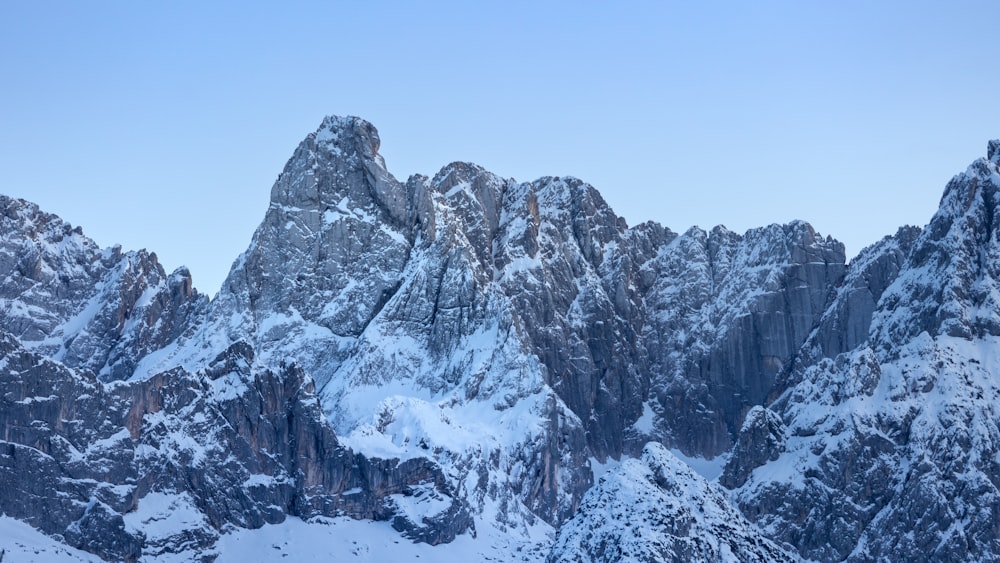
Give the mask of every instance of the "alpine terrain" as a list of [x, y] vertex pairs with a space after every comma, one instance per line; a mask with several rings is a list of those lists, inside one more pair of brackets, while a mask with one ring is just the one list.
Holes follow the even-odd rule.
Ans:
[[573, 177], [547, 177], [525, 183], [497, 176], [472, 163], [450, 163], [433, 177], [394, 178], [382, 160], [376, 128], [358, 117], [329, 117], [297, 147], [273, 186], [262, 222], [214, 298], [198, 293], [186, 268], [166, 273], [153, 252], [98, 247], [82, 231], [24, 200], [0, 198], [0, 559], [62, 561], [412, 560], [449, 561], [1000, 561], [1000, 140], [947, 185], [938, 210], [925, 228], [903, 227], [848, 261], [842, 244], [800, 221], [734, 233], [721, 226], [676, 233], [654, 222], [628, 227], [593, 187]]

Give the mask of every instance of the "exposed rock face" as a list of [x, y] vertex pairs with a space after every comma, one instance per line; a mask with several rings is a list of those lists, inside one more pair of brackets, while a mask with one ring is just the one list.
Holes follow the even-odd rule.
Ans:
[[[259, 363], [270, 366], [284, 358], [295, 358], [321, 385], [327, 414], [338, 432], [368, 444], [374, 434], [385, 436], [398, 456], [430, 456], [456, 466], [458, 474], [470, 471], [490, 476], [475, 483], [469, 497], [523, 505], [536, 515], [553, 523], [571, 515], [591, 480], [581, 422], [547, 386], [545, 368], [529, 351], [525, 325], [500, 283], [495, 283], [494, 244], [499, 232], [516, 218], [501, 217], [501, 198], [511, 184], [473, 165], [451, 164], [433, 179], [413, 177], [403, 186], [384, 170], [374, 127], [358, 118], [330, 118], [300, 145], [272, 190], [272, 203], [251, 247], [236, 264], [204, 321], [182, 340], [171, 358], [144, 369], [151, 374], [175, 364], [199, 365], [219, 347], [246, 337], [259, 352]], [[412, 436], [392, 432], [394, 423], [437, 413], [424, 426], [443, 424], [447, 433], [468, 436], [462, 447], [438, 435]], [[458, 425], [483, 407], [498, 412], [503, 430], [491, 444]], [[399, 401], [370, 389], [395, 385], [411, 398]], [[514, 406], [530, 410], [531, 419], [514, 414]], [[426, 447], [416, 452], [407, 450], [419, 441]], [[224, 334], [212, 348], [203, 345]]]
[[741, 236], [718, 227], [709, 234], [695, 227], [660, 250], [657, 256], [643, 267], [654, 281], [645, 300], [649, 321], [644, 335], [651, 362], [654, 404], [659, 423], [653, 436], [690, 454], [713, 457], [729, 449], [747, 410], [766, 401], [777, 379], [819, 321], [845, 271], [843, 244], [820, 236], [807, 224], [798, 222], [752, 230]]
[[732, 461], [728, 463], [719, 479], [720, 484], [731, 489], [743, 485], [753, 470], [769, 462], [777, 459], [785, 449], [787, 438], [785, 426], [778, 415], [765, 407], [755, 406], [747, 414], [732, 453]]
[[650, 442], [644, 449], [640, 458], [626, 460], [588, 492], [577, 515], [562, 527], [548, 559], [549, 563], [589, 561], [609, 563], [623, 561], [665, 562], [713, 561], [776, 562], [798, 560], [768, 540], [731, 505], [724, 492], [706, 481], [659, 444]]
[[896, 279], [921, 229], [909, 226], [899, 228], [895, 235], [887, 237], [864, 250], [853, 260], [843, 282], [837, 289], [837, 295], [832, 305], [824, 314], [817, 329], [821, 333], [814, 338], [824, 356], [832, 358], [841, 353], [852, 350], [867, 340], [872, 317], [883, 293]]
[[979, 159], [948, 183], [939, 210], [914, 244], [909, 256], [908, 271], [901, 275], [892, 292], [887, 293], [876, 314], [877, 328], [873, 338], [883, 349], [911, 339], [925, 331], [933, 335], [941, 334], [971, 339], [1000, 334], [997, 312], [1000, 308], [999, 297], [990, 293], [1000, 275], [1000, 263], [998, 259], [996, 206], [998, 185], [997, 157], [995, 153], [991, 160]]
[[[62, 534], [67, 542], [107, 558], [135, 560], [141, 552], [141, 541], [126, 532], [122, 515], [134, 501], [130, 497], [131, 489], [115, 488], [126, 478], [119, 466], [121, 458], [133, 454], [113, 446], [116, 429], [100, 426], [103, 417], [99, 383], [68, 368], [27, 351], [9, 333], [0, 333], [0, 360], [2, 371], [0, 401], [3, 417], [0, 451], [0, 486], [4, 514], [23, 520], [49, 534]], [[95, 418], [87, 420], [77, 415], [81, 411], [91, 411]], [[94, 464], [84, 463], [88, 455], [93, 456]], [[95, 434], [106, 441], [92, 439]], [[93, 441], [93, 449], [85, 447]]]
[[[405, 451], [410, 437], [390, 432], [392, 420], [424, 419], [431, 408], [443, 414], [421, 424], [426, 429], [444, 419], [448, 434], [463, 434], [456, 421], [485, 406], [501, 413], [520, 404], [537, 420], [501, 416], [503, 429], [490, 435], [512, 436], [469, 452], [430, 435], [413, 439], [437, 444], [448, 460], [458, 452], [462, 468], [491, 475], [477, 484], [473, 496], [503, 503], [508, 494], [552, 525], [571, 515], [591, 480], [587, 457], [608, 458], [636, 451], [652, 436], [697, 455], [715, 456], [730, 446], [747, 409], [766, 400], [780, 371], [819, 320], [844, 269], [843, 245], [818, 235], [804, 222], [755, 230], [741, 236], [718, 228], [710, 235], [696, 229], [680, 237], [651, 223], [630, 230], [591, 186], [572, 178], [545, 178], [527, 184], [504, 180], [472, 164], [453, 163], [431, 178], [416, 176], [401, 185], [385, 169], [373, 126], [357, 118], [328, 118], [296, 151], [273, 188], [271, 205], [250, 249], [238, 260], [204, 322], [181, 342], [172, 358], [138, 370], [153, 373], [176, 364], [199, 365], [226, 343], [248, 338], [265, 366], [292, 356], [319, 382], [327, 416], [344, 439], [357, 444], [379, 434]], [[390, 386], [413, 398], [397, 402], [370, 390]], [[633, 426], [644, 412], [654, 412], [653, 427], [640, 430]]]
[[[350, 350], [349, 343], [361, 333], [395, 291], [412, 246], [412, 235], [406, 227], [406, 189], [385, 170], [383, 159], [378, 155], [379, 137], [373, 126], [358, 118], [327, 118], [319, 130], [302, 141], [272, 189], [271, 203], [249, 249], [240, 259], [222, 288], [215, 316], [225, 315], [230, 337], [235, 340], [251, 335], [263, 355], [294, 352], [309, 372], [316, 374], [321, 387]], [[310, 349], [311, 340], [321, 340], [321, 349]]]

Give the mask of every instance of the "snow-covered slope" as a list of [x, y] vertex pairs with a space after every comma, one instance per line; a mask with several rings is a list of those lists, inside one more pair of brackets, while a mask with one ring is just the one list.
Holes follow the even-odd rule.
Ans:
[[628, 459], [604, 477], [585, 496], [577, 515], [563, 526], [548, 558], [550, 563], [588, 561], [609, 563], [621, 561], [668, 562], [711, 561], [773, 562], [797, 560], [777, 545], [767, 539], [733, 506], [723, 490], [707, 481], [659, 443], [647, 443], [639, 459]]
[[3, 544], [0, 548], [0, 560], [15, 562], [38, 562], [61, 563], [98, 562], [102, 560], [91, 553], [72, 548], [61, 542], [38, 531], [25, 523], [6, 516], [0, 516], [0, 536]]

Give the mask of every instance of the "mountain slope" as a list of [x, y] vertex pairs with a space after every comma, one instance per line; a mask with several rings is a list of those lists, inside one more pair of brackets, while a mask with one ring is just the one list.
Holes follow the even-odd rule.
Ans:
[[[998, 143], [991, 142], [988, 159], [980, 159], [948, 184], [938, 213], [915, 239], [906, 231], [864, 252], [855, 272], [882, 270], [877, 264], [896, 263], [903, 250], [907, 259], [879, 297], [872, 315], [863, 307], [850, 322], [870, 321], [866, 339], [849, 351], [823, 358], [827, 334], [818, 329], [789, 378], [795, 383], [769, 407], [778, 415], [770, 430], [754, 424], [745, 426], [739, 439], [759, 443], [761, 435], [771, 435], [771, 455], [767, 459], [738, 443], [723, 481], [733, 488], [742, 510], [772, 537], [796, 545], [804, 556], [821, 560], [997, 560], [1000, 556], [998, 497], [1000, 441], [999, 383], [1000, 309], [997, 302], [998, 234], [994, 216], [1000, 183]], [[851, 291], [843, 291], [831, 311], [852, 311], [842, 303], [853, 298]]]
[[[252, 344], [262, 366], [292, 356], [318, 381], [328, 419], [351, 446], [378, 456], [429, 456], [452, 471], [455, 487], [501, 526], [538, 517], [554, 526], [571, 515], [591, 482], [588, 458], [603, 460], [636, 451], [651, 437], [677, 446], [694, 455], [716, 456], [730, 446], [743, 412], [766, 398], [777, 374], [807, 336], [844, 269], [843, 246], [800, 223], [755, 230], [742, 236], [717, 228], [710, 237], [697, 230], [678, 236], [650, 223], [630, 230], [591, 186], [572, 178], [544, 178], [527, 184], [501, 179], [472, 164], [453, 163], [432, 178], [414, 177], [401, 184], [386, 171], [375, 128], [358, 118], [328, 118], [294, 153], [272, 190], [271, 203], [249, 249], [237, 262], [204, 321], [168, 353], [151, 356], [137, 372], [138, 377], [180, 364], [193, 369], [224, 347], [242, 339]], [[650, 427], [634, 427], [645, 413], [653, 413]]]
[[[412, 539], [433, 543], [448, 541], [471, 526], [467, 510], [434, 464], [421, 458], [406, 461], [365, 458], [343, 447], [324, 422], [311, 380], [294, 364], [275, 371], [251, 368], [252, 353], [247, 346], [234, 346], [195, 375], [178, 368], [143, 380], [111, 386], [26, 350], [7, 333], [0, 333], [0, 355], [4, 377], [0, 379], [3, 439], [0, 443], [0, 485], [4, 513], [52, 534], [61, 534], [69, 544], [111, 559], [133, 560], [138, 557], [210, 548], [227, 525], [255, 528], [283, 521], [287, 514], [301, 517], [342, 515], [388, 521]], [[393, 495], [412, 496], [418, 493], [435, 502], [400, 505]]]
[[122, 379], [131, 375], [139, 359], [176, 339], [192, 320], [199, 317], [207, 307], [207, 299], [195, 292], [189, 272], [184, 267], [167, 276], [154, 254], [143, 251], [122, 253], [120, 246], [101, 250], [77, 228], [41, 211], [34, 204], [0, 195], [0, 320], [0, 324], [27, 346], [68, 366], [89, 369], [105, 380]]
[[629, 459], [613, 470], [588, 492], [577, 515], [562, 527], [548, 559], [550, 563], [583, 561], [606, 562], [629, 561], [662, 562], [713, 561], [775, 562], [796, 560], [763, 536], [730, 502], [723, 491], [710, 484], [660, 444], [650, 443], [644, 449], [639, 459]]

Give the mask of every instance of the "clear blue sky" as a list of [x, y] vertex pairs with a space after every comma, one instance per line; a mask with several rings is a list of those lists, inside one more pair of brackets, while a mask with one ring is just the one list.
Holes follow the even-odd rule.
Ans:
[[0, 4], [0, 193], [26, 198], [82, 227], [98, 244], [155, 250], [167, 268], [189, 265], [199, 289], [212, 295], [266, 211], [271, 185], [298, 142], [328, 114], [360, 115], [378, 126], [388, 167], [400, 180], [416, 172], [430, 175], [452, 160], [474, 161], [504, 176], [528, 181], [543, 175], [575, 175], [595, 185], [630, 224], [654, 219], [676, 231], [724, 224], [735, 231], [800, 218], [847, 244], [849, 256], [905, 223], [924, 225], [934, 212], [946, 181], [984, 153], [987, 139], [1000, 137], [1000, 2], [398, 2], [59, 2], [10, 0]]

